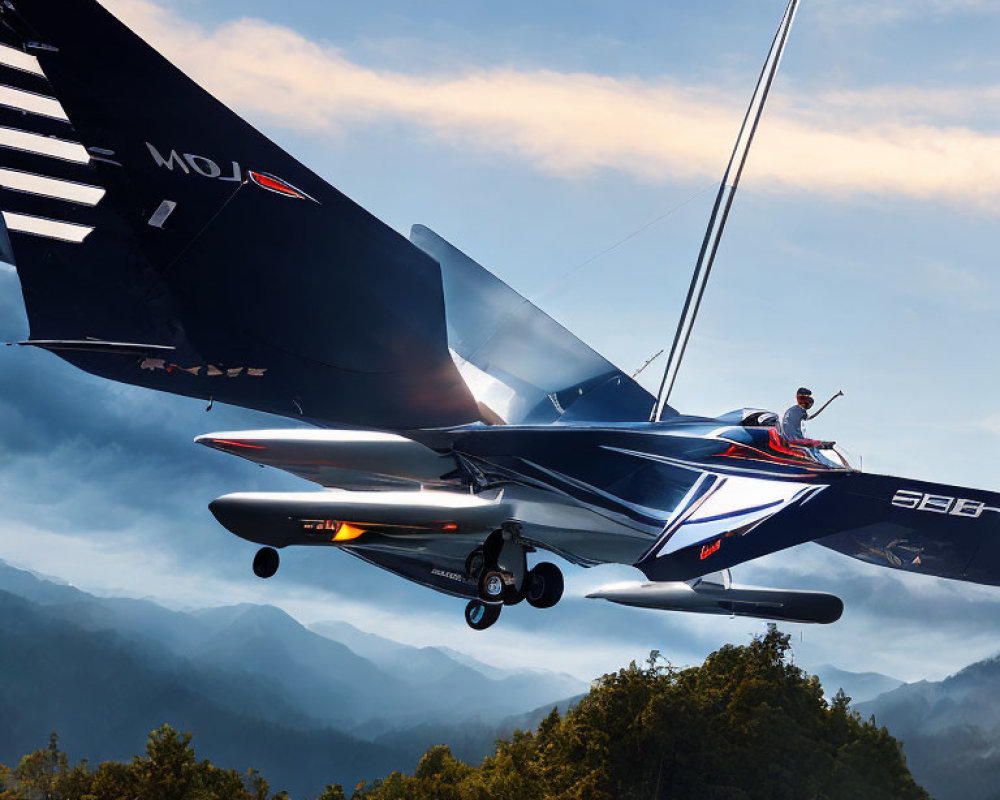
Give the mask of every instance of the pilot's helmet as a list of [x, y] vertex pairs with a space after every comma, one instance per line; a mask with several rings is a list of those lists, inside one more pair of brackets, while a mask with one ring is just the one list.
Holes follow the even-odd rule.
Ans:
[[812, 395], [812, 391], [809, 389], [801, 386], [797, 391], [796, 395], [797, 403], [802, 406], [808, 408], [814, 403], [814, 399]]

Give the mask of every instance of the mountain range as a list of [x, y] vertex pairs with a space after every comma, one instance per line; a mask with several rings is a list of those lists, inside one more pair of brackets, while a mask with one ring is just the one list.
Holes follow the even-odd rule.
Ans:
[[[261, 770], [277, 789], [285, 788], [295, 797], [315, 796], [331, 781], [348, 787], [395, 770], [411, 771], [425, 749], [446, 742], [457, 757], [474, 764], [493, 750], [495, 740], [517, 729], [533, 729], [555, 705], [564, 710], [588, 688], [572, 676], [533, 670], [504, 670], [445, 647], [411, 647], [334, 620], [306, 627], [276, 607], [244, 604], [179, 613], [145, 600], [98, 597], [0, 562], [0, 762], [13, 766], [23, 754], [44, 746], [53, 730], [73, 760], [126, 760], [143, 749], [148, 732], [164, 723], [193, 733], [198, 755], [228, 768]], [[902, 742], [913, 776], [939, 800], [985, 800], [1000, 795], [1000, 659], [981, 660], [943, 681], [907, 683], [876, 673], [853, 673], [828, 664], [815, 669], [829, 697], [842, 687], [865, 718], [872, 715]]]
[[[586, 686], [570, 676], [534, 671], [501, 671], [435, 648], [411, 648], [335, 622], [317, 626], [325, 635], [307, 628], [272, 606], [236, 605], [187, 613], [172, 611], [145, 600], [103, 598], [0, 564], [0, 763], [15, 764], [20, 756], [43, 745], [53, 730], [73, 759], [121, 760], [141, 751], [149, 731], [166, 722], [178, 729], [193, 731], [199, 755], [227, 767], [259, 769], [295, 796], [317, 795], [327, 782], [350, 785], [395, 769], [412, 769], [424, 749], [451, 736], [466, 757], [482, 758], [499, 736], [512, 730], [506, 716], [527, 713], [546, 702], [579, 694]], [[330, 636], [335, 634], [351, 642], [369, 658]]]

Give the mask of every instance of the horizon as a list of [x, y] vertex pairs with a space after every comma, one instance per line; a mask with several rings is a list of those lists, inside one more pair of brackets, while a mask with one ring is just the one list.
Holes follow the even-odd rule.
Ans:
[[[602, 677], [628, 667], [630, 663], [640, 664], [645, 662], [653, 651], [635, 656], [599, 675], [582, 676], [567, 669], [556, 671], [523, 666], [516, 663], [508, 665], [486, 663], [476, 658], [473, 654], [449, 645], [432, 644], [414, 645], [359, 626], [353, 622], [340, 619], [319, 619], [307, 622], [281, 606], [247, 600], [217, 604], [180, 606], [161, 601], [153, 597], [138, 597], [111, 593], [99, 594], [85, 590], [57, 576], [44, 574], [0, 560], [0, 590], [36, 602], [16, 590], [3, 588], [3, 568], [29, 575], [37, 581], [75, 590], [86, 596], [101, 600], [125, 600], [145, 602], [167, 611], [178, 612], [195, 619], [203, 612], [231, 609], [274, 609], [311, 633], [343, 644], [360, 657], [374, 661], [373, 657], [334, 634], [320, 629], [330, 626], [344, 626], [349, 630], [401, 648], [434, 649], [449, 655], [453, 654], [469, 661], [477, 671], [492, 670], [512, 674], [538, 671], [543, 673], [571, 678], [577, 681], [582, 690]], [[855, 672], [831, 663], [804, 665], [796, 660], [793, 640], [790, 644], [790, 662], [810, 675], [817, 675], [821, 672], [835, 671], [854, 678], [872, 676], [891, 679], [905, 685], [921, 681], [902, 681], [894, 676], [876, 672]], [[744, 644], [753, 638], [766, 635], [768, 629], [764, 628], [757, 632], [750, 632], [743, 641], [736, 641], [731, 644]], [[1000, 657], [1000, 647], [997, 653], [982, 660], [966, 665], [945, 679], [983, 661], [993, 661]], [[671, 666], [681, 670], [699, 666], [703, 660], [693, 663], [675, 663], [667, 661]], [[830, 686], [824, 686], [824, 693], [829, 699], [836, 690]], [[854, 699], [858, 702], [867, 702], [870, 698]], [[553, 698], [554, 703], [566, 698]], [[781, 631], [781, 622], [777, 629]]]

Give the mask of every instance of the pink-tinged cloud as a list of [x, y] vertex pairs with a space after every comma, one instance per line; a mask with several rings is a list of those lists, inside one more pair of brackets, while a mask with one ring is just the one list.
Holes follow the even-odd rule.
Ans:
[[[652, 80], [614, 78], [591, 74], [503, 68], [469, 69], [459, 74], [414, 75], [370, 69], [349, 60], [336, 48], [311, 40], [285, 27], [246, 18], [207, 31], [146, 0], [103, 0], [110, 9], [220, 99], [258, 121], [308, 132], [348, 135], [359, 126], [386, 120], [404, 121], [462, 149], [525, 160], [542, 172], [581, 177], [600, 169], [620, 170], [644, 180], [712, 178], [719, 175], [735, 136], [745, 99], [730, 97], [708, 87], [691, 87], [667, 78]], [[862, 194], [903, 196], [971, 205], [991, 212], [1000, 210], [1000, 137], [961, 123], [1000, 96], [1000, 88], [955, 92], [925, 91], [912, 87], [886, 87], [857, 91], [833, 91], [818, 97], [797, 97], [788, 90], [793, 80], [782, 75], [747, 169], [745, 184], [760, 190], [822, 193], [845, 198]]]

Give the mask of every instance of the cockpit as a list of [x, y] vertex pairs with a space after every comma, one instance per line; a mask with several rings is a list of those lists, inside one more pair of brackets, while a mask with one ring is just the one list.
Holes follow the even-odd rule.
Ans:
[[795, 462], [811, 462], [828, 469], [857, 471], [852, 465], [847, 454], [833, 442], [804, 438], [789, 439], [782, 434], [777, 413], [768, 410], [747, 408], [735, 410], [716, 418], [721, 422], [742, 428], [743, 431], [728, 435], [746, 442], [741, 443], [766, 452], [770, 457]]
[[755, 409], [747, 409], [739, 412], [742, 417], [740, 425], [746, 427], [778, 427], [779, 418], [777, 413], [765, 410]]

